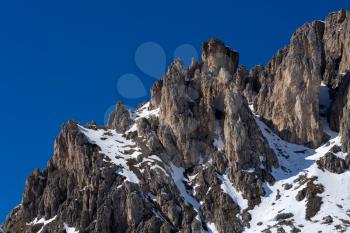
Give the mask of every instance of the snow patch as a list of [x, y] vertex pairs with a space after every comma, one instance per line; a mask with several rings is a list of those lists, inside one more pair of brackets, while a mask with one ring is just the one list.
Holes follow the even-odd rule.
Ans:
[[66, 233], [79, 233], [79, 231], [78, 231], [74, 228], [73, 227], [69, 227], [65, 222], [64, 224], [64, 228], [66, 231]]
[[247, 200], [243, 198], [242, 193], [237, 190], [232, 184], [227, 175], [227, 174], [222, 175], [217, 174], [217, 177], [220, 179], [222, 183], [220, 187], [221, 187], [222, 191], [228, 194], [232, 199], [232, 200], [240, 206], [241, 210], [248, 208], [248, 202]]
[[107, 130], [99, 129], [97, 130], [84, 128], [84, 127], [79, 125], [80, 130], [88, 139], [91, 144], [98, 145], [101, 149], [101, 153], [110, 159], [110, 162], [114, 163], [120, 167], [117, 171], [117, 173], [125, 177], [127, 181], [138, 184], [139, 180], [135, 173], [129, 168], [128, 164], [128, 160], [135, 159], [141, 154], [141, 149], [137, 147], [135, 143], [131, 140], [127, 139], [122, 135], [113, 130]]
[[183, 198], [185, 203], [188, 204], [192, 205], [193, 207], [198, 214], [200, 207], [200, 206], [199, 202], [192, 196], [187, 192], [184, 182], [185, 178], [183, 174], [184, 174], [184, 168], [175, 166], [175, 165], [171, 163], [170, 166], [171, 166], [172, 176], [173, 179], [175, 184], [180, 192], [180, 193]]
[[207, 227], [210, 231], [208, 232], [213, 233], [219, 233], [219, 232], [216, 227], [214, 223], [207, 223]]
[[[148, 118], [152, 116], [160, 117], [159, 116], [160, 109], [158, 108], [151, 110], [148, 109], [150, 105], [150, 102], [148, 102], [134, 112], [132, 114], [132, 118], [135, 122], [138, 120], [142, 118]], [[126, 131], [126, 134], [137, 131], [137, 127], [136, 123], [134, 123], [130, 128], [130, 129]]]
[[52, 218], [47, 220], [44, 219], [46, 218], [40, 218], [42, 219], [36, 218], [31, 222], [26, 224], [27, 225], [32, 225], [43, 224], [43, 225], [39, 231], [36, 233], [41, 233], [46, 225], [54, 221], [57, 217], [57, 215]]

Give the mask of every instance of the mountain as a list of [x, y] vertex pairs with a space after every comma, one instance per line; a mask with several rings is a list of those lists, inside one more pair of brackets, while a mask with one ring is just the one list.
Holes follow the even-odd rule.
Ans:
[[136, 111], [130, 111], [122, 103], [118, 103], [106, 126], [98, 126], [93, 123], [82, 125], [75, 121], [66, 122], [55, 142], [54, 153], [45, 170], [36, 170], [28, 177], [21, 204], [12, 211], [2, 226], [2, 232], [68, 233], [177, 232], [189, 233], [284, 232], [350, 232], [350, 98], [350, 12], [343, 10], [331, 14], [323, 21], [315, 21], [304, 25], [293, 34], [289, 45], [279, 51], [266, 66], [257, 66], [249, 70], [239, 64], [239, 53], [231, 49], [218, 39], [212, 39], [203, 44], [201, 61], [193, 61], [189, 67], [184, 67], [181, 61], [175, 60], [161, 79], [154, 84], [150, 101], [139, 106]]

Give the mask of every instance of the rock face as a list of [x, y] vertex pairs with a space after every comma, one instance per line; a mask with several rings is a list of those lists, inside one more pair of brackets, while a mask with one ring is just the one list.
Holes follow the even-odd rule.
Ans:
[[[326, 18], [325, 22], [316, 21], [306, 24], [296, 31], [293, 35], [289, 46], [279, 51], [273, 58], [265, 69], [266, 79], [261, 84], [261, 89], [255, 100], [254, 107], [263, 120], [276, 130], [282, 138], [291, 142], [317, 147], [322, 143], [325, 137], [319, 115], [320, 112], [319, 107], [319, 86], [321, 81], [331, 89], [333, 99], [328, 115], [328, 119], [330, 124], [330, 128], [336, 131], [342, 130], [340, 124], [346, 103], [348, 102], [346, 98], [349, 84], [347, 71], [349, 73], [350, 65], [349, 55], [350, 47], [350, 16], [349, 12], [345, 10], [332, 13]], [[344, 122], [344, 132], [347, 129]]]
[[163, 84], [163, 80], [157, 80], [153, 86], [152, 85], [151, 94], [151, 99], [150, 108], [153, 109], [158, 107], [160, 103], [161, 99], [161, 92]]
[[338, 157], [332, 153], [330, 152], [329, 151], [326, 155], [316, 162], [321, 169], [329, 170], [328, 171], [339, 174], [343, 173], [349, 169], [349, 161], [347, 161], [343, 159]]
[[345, 10], [340, 10], [342, 11], [332, 13], [326, 18], [325, 25], [325, 31], [323, 39], [324, 43], [324, 47], [326, 64], [324, 76], [324, 82], [334, 88], [338, 86], [341, 80], [342, 74], [350, 70], [350, 13]]
[[342, 150], [349, 153], [350, 151], [350, 93], [347, 93], [347, 100], [346, 104], [343, 109], [342, 116], [340, 123], [340, 132], [342, 144]]
[[321, 144], [323, 137], [323, 131], [319, 115], [319, 87], [322, 79], [323, 61], [322, 37], [324, 30], [324, 25], [321, 21], [317, 21], [305, 25], [293, 34], [290, 45], [275, 56], [269, 64], [269, 71], [270, 79], [260, 92], [254, 106], [258, 114], [276, 130], [282, 138], [294, 143], [305, 144], [315, 147]]
[[125, 108], [125, 106], [120, 102], [118, 102], [118, 103], [115, 110], [112, 112], [109, 118], [108, 125], [109, 128], [114, 129], [118, 132], [121, 133], [125, 132], [131, 125], [133, 122], [131, 118], [131, 115], [129, 110]]
[[[340, 11], [330, 15], [325, 22], [316, 21], [303, 26], [293, 34], [290, 45], [279, 51], [266, 66], [257, 66], [249, 70], [238, 64], [239, 54], [217, 39], [212, 39], [203, 44], [202, 61], [193, 61], [189, 68], [177, 59], [170, 65], [162, 80], [157, 81], [151, 89], [151, 101], [141, 105], [133, 113], [120, 102], [111, 114], [107, 126], [97, 126], [93, 123], [84, 125], [71, 121], [65, 124], [55, 142], [54, 155], [44, 170], [36, 170], [28, 177], [21, 204], [12, 211], [0, 230], [7, 233], [28, 232], [48, 233], [52, 232], [107, 233], [137, 232], [186, 233], [218, 232], [223, 233], [254, 232], [285, 231], [283, 227], [288, 226], [292, 232], [299, 232], [303, 225], [296, 222], [301, 210], [285, 209], [285, 202], [296, 201], [298, 208], [305, 199], [305, 215], [302, 220], [312, 224], [320, 224], [321, 218], [313, 221], [321, 211], [323, 203], [328, 197], [322, 193], [329, 190], [329, 184], [321, 184], [322, 179], [310, 174], [318, 171], [316, 166], [310, 170], [310, 155], [316, 154], [320, 176], [326, 170], [335, 175], [349, 170], [350, 158], [344, 152], [350, 152], [349, 33], [349, 11]], [[328, 116], [330, 128], [340, 132], [341, 144], [333, 138], [320, 151], [327, 147], [324, 154], [301, 145], [295, 145], [288, 142], [317, 147], [326, 139], [320, 119]], [[331, 103], [326, 115], [320, 116], [320, 83], [329, 87], [331, 94]], [[264, 216], [272, 197], [271, 206], [283, 203], [283, 208], [273, 208], [274, 216]], [[289, 180], [275, 183], [276, 178]], [[299, 177], [291, 184], [292, 176]], [[255, 212], [262, 207], [264, 212]]]
[[[277, 159], [265, 140], [255, 122], [254, 118], [245, 99], [239, 94], [232, 80], [232, 66], [224, 62], [217, 75], [209, 70], [212, 65], [206, 58], [202, 65], [192, 66], [187, 73], [180, 61], [176, 61], [171, 65], [164, 78], [160, 108], [160, 124], [158, 133], [160, 140], [168, 153], [178, 164], [188, 168], [198, 165], [202, 161], [208, 160], [218, 150], [224, 152], [228, 164], [221, 168], [221, 173], [227, 173], [230, 179], [247, 198], [252, 206], [260, 202], [260, 197], [264, 192], [261, 186], [263, 181], [274, 181], [269, 174], [273, 166], [277, 166]], [[217, 53], [226, 49], [225, 54], [236, 54], [230, 51], [221, 42], [214, 40], [204, 44], [204, 57], [216, 57], [208, 52]], [[248, 170], [254, 171], [249, 174]]]
[[[338, 132], [340, 131], [340, 124], [343, 118], [343, 114], [344, 108], [347, 104], [348, 100], [349, 87], [350, 81], [350, 72], [347, 72], [341, 79], [340, 83], [336, 84], [339, 85], [334, 89], [333, 90], [333, 95], [334, 95], [331, 107], [329, 111], [328, 117], [329, 123], [330, 128], [335, 131]], [[346, 124], [345, 126], [341, 128], [346, 128]]]
[[234, 76], [234, 81], [239, 91], [247, 100], [249, 104], [253, 104], [257, 94], [258, 94], [260, 90], [262, 85], [266, 82], [267, 78], [267, 72], [266, 72], [264, 67], [260, 65], [258, 65], [251, 69], [252, 70], [247, 70], [244, 66], [240, 66]]
[[212, 39], [203, 44], [202, 60], [205, 65], [207, 65], [210, 70], [214, 72], [219, 72], [221, 68], [225, 68], [226, 70], [232, 74], [234, 74], [237, 68], [239, 61], [239, 54], [236, 52], [225, 46], [222, 42], [217, 39]]
[[324, 46], [326, 62], [326, 66], [324, 76], [324, 82], [330, 86], [334, 91], [335, 95], [329, 115], [330, 128], [336, 131], [340, 131], [342, 142], [343, 151], [350, 152], [350, 125], [349, 112], [350, 100], [349, 93], [350, 65], [350, 13], [345, 10], [341, 10], [341, 11], [330, 14], [326, 20], [324, 40]]

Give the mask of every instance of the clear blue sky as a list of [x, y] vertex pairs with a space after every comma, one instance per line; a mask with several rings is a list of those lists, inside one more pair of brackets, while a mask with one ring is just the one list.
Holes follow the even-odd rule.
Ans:
[[[1, 121], [0, 146], [0, 222], [2, 222], [9, 211], [20, 202], [26, 178], [35, 167], [44, 168], [53, 151], [53, 143], [62, 123], [72, 118], [76, 119], [83, 123], [92, 120], [102, 123], [107, 109], [122, 97], [117, 92], [116, 83], [119, 77], [126, 73], [132, 73], [140, 77], [148, 90], [154, 80], [141, 72], [135, 64], [134, 57], [135, 51], [140, 44], [149, 41], [157, 42], [164, 48], [168, 65], [176, 47], [185, 43], [192, 44], [199, 50], [202, 42], [212, 37], [218, 37], [240, 52], [241, 62], [249, 67], [259, 63], [265, 64], [277, 50], [287, 44], [293, 31], [305, 22], [317, 19], [323, 19], [329, 12], [343, 8], [350, 8], [350, 0], [306, 0], [283, 1], [279, 0], [257, 1], [187, 1], [183, 0], [173, 1], [65, 1], [22, 1], [12, 0], [0, 2], [0, 91]], [[144, 97], [125, 101], [127, 105], [133, 106], [146, 98]]]

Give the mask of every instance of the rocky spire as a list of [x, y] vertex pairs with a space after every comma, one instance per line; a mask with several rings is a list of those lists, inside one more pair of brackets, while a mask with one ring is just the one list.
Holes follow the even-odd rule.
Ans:
[[116, 106], [116, 108], [111, 114], [109, 117], [108, 126], [109, 128], [114, 129], [118, 132], [121, 133], [125, 132], [131, 125], [133, 122], [133, 120], [131, 118], [131, 114], [129, 110], [127, 109], [126, 108], [122, 102], [118, 102]]
[[202, 62], [209, 67], [210, 70], [217, 73], [219, 72], [220, 68], [224, 68], [232, 74], [236, 72], [238, 66], [239, 60], [239, 53], [233, 50], [226, 46], [225, 45], [224, 43], [217, 39], [212, 39], [207, 42], [204, 43], [202, 47]]

